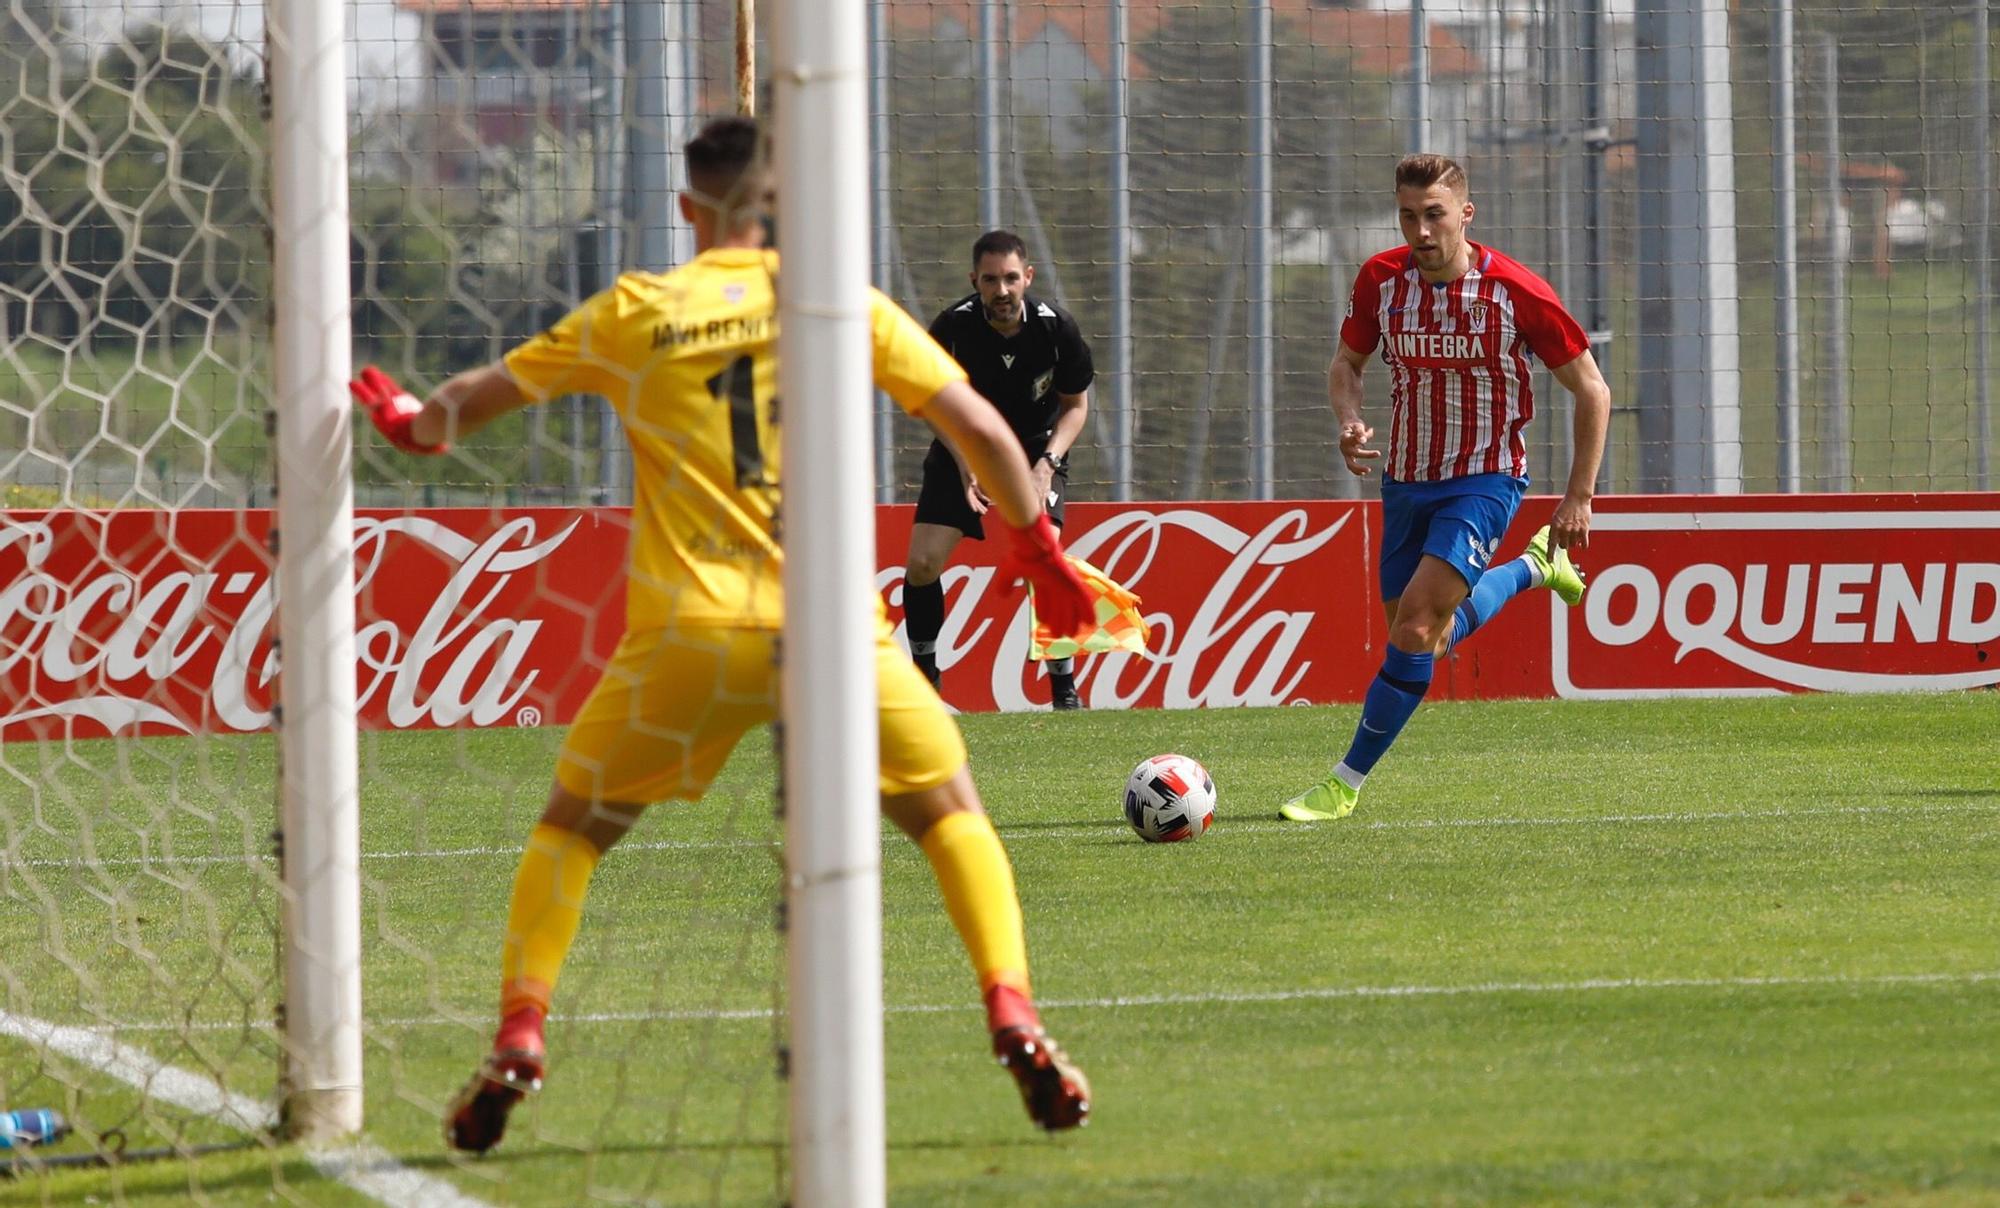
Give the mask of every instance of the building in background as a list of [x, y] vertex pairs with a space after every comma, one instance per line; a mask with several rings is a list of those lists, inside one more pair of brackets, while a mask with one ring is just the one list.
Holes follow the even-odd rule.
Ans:
[[398, 0], [398, 8], [421, 17], [421, 68], [427, 94], [419, 111], [400, 115], [416, 162], [427, 165], [430, 183], [467, 185], [477, 180], [483, 160], [495, 149], [531, 150], [539, 138], [572, 147], [588, 145], [595, 123], [616, 116], [609, 97], [619, 76], [614, 56], [617, 19], [616, 6], [584, 0]]

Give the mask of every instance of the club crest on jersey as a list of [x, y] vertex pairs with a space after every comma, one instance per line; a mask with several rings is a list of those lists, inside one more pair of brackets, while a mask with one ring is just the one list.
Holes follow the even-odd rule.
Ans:
[[1033, 389], [1033, 393], [1037, 398], [1047, 393], [1053, 384], [1053, 367], [1036, 378]]
[[722, 292], [724, 299], [730, 304], [740, 304], [746, 296], [746, 287], [740, 283], [729, 283], [723, 287]]
[[1486, 330], [1489, 305], [1482, 301], [1476, 301], [1469, 304], [1467, 308], [1467, 313], [1469, 329], [1472, 333], [1482, 333]]

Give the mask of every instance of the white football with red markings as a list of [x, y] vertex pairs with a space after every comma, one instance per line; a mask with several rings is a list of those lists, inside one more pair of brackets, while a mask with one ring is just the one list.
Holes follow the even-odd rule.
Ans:
[[1153, 756], [1141, 762], [1128, 777], [1123, 804], [1125, 818], [1142, 839], [1155, 844], [1197, 839], [1207, 832], [1214, 819], [1216, 792], [1212, 777], [1201, 763], [1187, 756], [1169, 753]]

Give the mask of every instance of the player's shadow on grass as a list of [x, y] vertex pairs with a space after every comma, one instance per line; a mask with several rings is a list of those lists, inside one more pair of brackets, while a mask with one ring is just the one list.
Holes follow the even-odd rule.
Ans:
[[906, 1140], [887, 1142], [886, 1148], [893, 1151], [926, 1152], [1044, 1147], [1057, 1143], [1055, 1139], [1045, 1134], [1031, 1132], [1004, 1137]]
[[1122, 819], [1089, 818], [1041, 822], [1004, 823], [997, 826], [1003, 835], [1010, 832], [1065, 830], [1084, 828], [1117, 828], [1125, 825]]
[[1038, 822], [1001, 825], [997, 828], [1004, 842], [1009, 834], [1024, 835], [1030, 832], [1059, 832], [1081, 830], [1100, 830], [1106, 832], [1103, 836], [1078, 839], [1080, 843], [1092, 846], [1123, 845], [1130, 836], [1126, 834], [1127, 824], [1120, 818], [1089, 818], [1066, 821]]
[[[479, 1156], [444, 1152], [398, 1155], [395, 1160], [405, 1167], [429, 1169], [473, 1169], [500, 1164], [515, 1166], [533, 1162], [572, 1161], [583, 1156], [633, 1154], [716, 1153], [734, 1150], [764, 1154], [784, 1150], [789, 1142], [765, 1139], [746, 1139], [729, 1141], [713, 1141], [601, 1144], [580, 1148], [554, 1143], [531, 1143], [515, 1148], [500, 1148]], [[889, 1150], [918, 1152], [1041, 1147], [1053, 1143], [1050, 1137], [1031, 1132], [1003, 1137], [890, 1140], [886, 1145]]]
[[745, 1139], [729, 1141], [707, 1141], [600, 1143], [579, 1147], [553, 1142], [528, 1142], [517, 1147], [512, 1144], [478, 1155], [444, 1152], [395, 1155], [395, 1160], [405, 1167], [432, 1169], [477, 1169], [498, 1164], [517, 1165], [540, 1161], [570, 1162], [586, 1156], [639, 1154], [714, 1153], [736, 1150], [767, 1155], [785, 1149], [787, 1142], [768, 1139]]

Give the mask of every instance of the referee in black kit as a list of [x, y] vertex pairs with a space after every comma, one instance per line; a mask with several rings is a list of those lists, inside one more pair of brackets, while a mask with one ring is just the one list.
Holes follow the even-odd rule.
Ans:
[[[984, 234], [973, 244], [971, 282], [976, 291], [942, 310], [930, 326], [930, 334], [957, 359], [977, 391], [999, 408], [1031, 461], [1044, 508], [1059, 528], [1063, 522], [1069, 453], [1084, 424], [1094, 372], [1090, 350], [1070, 313], [1029, 293], [1035, 276], [1022, 240], [1011, 231], [995, 230]], [[960, 537], [983, 539], [982, 517], [989, 502], [969, 470], [944, 441], [934, 440], [929, 450], [908, 553], [904, 600], [908, 638], [914, 661], [936, 688], [941, 678], [935, 649], [944, 618], [944, 595], [939, 579]], [[1080, 709], [1071, 658], [1047, 660], [1054, 709]]]

